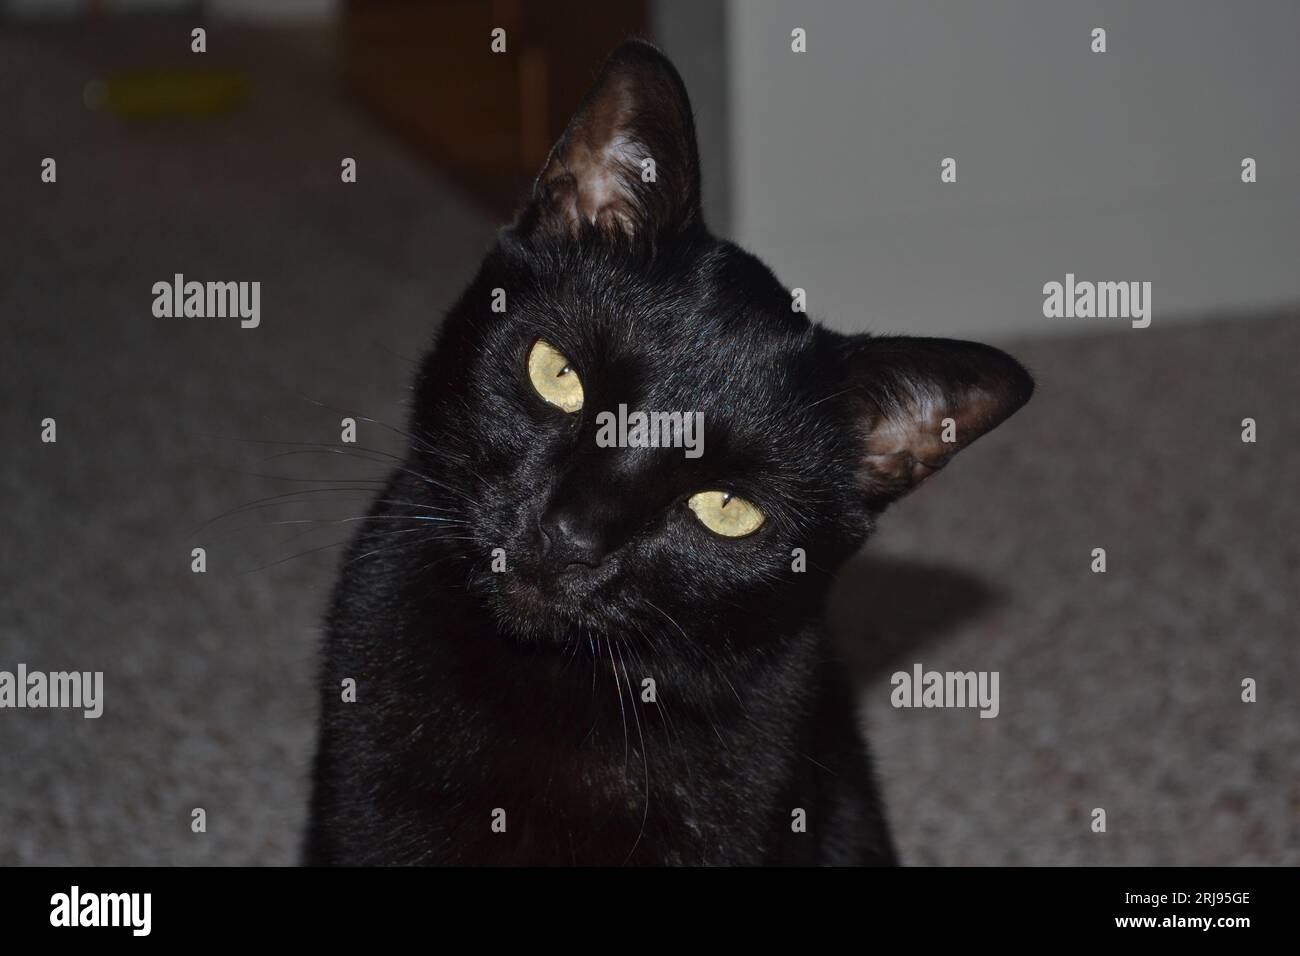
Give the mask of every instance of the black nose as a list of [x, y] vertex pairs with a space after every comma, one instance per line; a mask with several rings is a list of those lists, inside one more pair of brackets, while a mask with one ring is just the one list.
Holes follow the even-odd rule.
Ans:
[[596, 517], [589, 512], [581, 512], [569, 506], [551, 506], [538, 522], [543, 535], [542, 554], [552, 562], [561, 567], [578, 564], [594, 568], [601, 564], [606, 554], [606, 543]]

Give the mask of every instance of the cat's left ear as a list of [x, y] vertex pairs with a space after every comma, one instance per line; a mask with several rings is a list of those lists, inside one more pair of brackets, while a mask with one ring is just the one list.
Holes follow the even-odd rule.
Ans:
[[1035, 387], [1031, 376], [1015, 359], [998, 349], [972, 342], [935, 338], [881, 337], [863, 335], [846, 338], [842, 344], [847, 387], [859, 425], [862, 454], [861, 480], [865, 494], [884, 503], [907, 493], [945, 465], [959, 451], [1006, 419], [1028, 401]]
[[576, 236], [590, 226], [607, 235], [620, 232], [632, 237], [649, 231], [686, 230], [700, 220], [700, 181], [698, 155], [691, 109], [684, 85], [673, 65], [652, 45], [643, 41], [627, 41], [610, 55], [546, 162], [534, 185], [531, 201], [518, 226], [525, 232], [538, 228], [550, 234]]

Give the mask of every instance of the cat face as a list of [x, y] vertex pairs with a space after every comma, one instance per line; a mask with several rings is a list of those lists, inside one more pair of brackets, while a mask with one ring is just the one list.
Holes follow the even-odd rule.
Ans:
[[[575, 244], [557, 258], [524, 246], [499, 250], [484, 266], [481, 287], [507, 289], [507, 313], [491, 314], [488, 293], [477, 306], [470, 295], [442, 343], [459, 357], [443, 374], [452, 394], [474, 398], [442, 404], [463, 431], [458, 446], [472, 465], [460, 478], [471, 490], [470, 531], [483, 555], [504, 548], [509, 571], [475, 576], [502, 623], [520, 633], [644, 626], [646, 617], [689, 615], [691, 620], [727, 613], [788, 575], [793, 548], [851, 538], [865, 520], [856, 495], [835, 493], [852, 487], [855, 463], [847, 433], [823, 407], [838, 383], [823, 374], [832, 349], [804, 318], [789, 312], [785, 293], [755, 260], [726, 244], [700, 237], [650, 262], [633, 250], [611, 251], [598, 244]], [[638, 412], [659, 417], [653, 448], [649, 431], [617, 426]], [[737, 299], [730, 291], [738, 285], [750, 291]]]
[[[869, 534], [871, 517], [1028, 399], [1030, 380], [1021, 367], [1000, 352], [970, 343], [840, 336], [792, 311], [790, 295], [758, 259], [707, 232], [700, 218], [698, 165], [689, 104], [677, 72], [652, 46], [634, 41], [614, 52], [536, 181], [531, 200], [494, 247], [446, 321], [417, 383], [411, 470], [437, 478], [423, 490], [432, 506], [455, 515], [454, 552], [464, 578], [504, 630], [523, 639], [568, 642], [579, 636], [640, 633], [652, 644], [721, 632], [756, 641], [806, 614], [833, 572]], [[944, 418], [955, 424], [955, 441], [941, 441]]]

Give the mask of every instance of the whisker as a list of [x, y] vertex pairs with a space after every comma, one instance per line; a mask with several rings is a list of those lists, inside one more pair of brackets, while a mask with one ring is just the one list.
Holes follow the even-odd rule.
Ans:
[[335, 488], [302, 489], [266, 497], [241, 505], [207, 520], [191, 533], [191, 537], [196, 536], [217, 522], [233, 516], [277, 504], [306, 495], [337, 493], [373, 495], [376, 491], [372, 488], [333, 487]]
[[673, 618], [652, 602], [646, 599], [647, 604], [666, 618], [691, 645], [700, 652], [704, 658], [714, 669], [730, 689], [739, 704], [744, 708], [744, 702], [727, 676], [707, 654], [699, 644], [693, 641]]
[[643, 816], [637, 837], [623, 862], [624, 866], [631, 859], [643, 836], [648, 818], [651, 795], [648, 754], [638, 715], [638, 700], [633, 689], [622, 654], [621, 648], [618, 652], [620, 665], [623, 671], [623, 675], [629, 691], [629, 699], [638, 733], [643, 761], [643, 771], [645, 784]]
[[615, 682], [622, 721], [625, 746], [625, 766], [624, 771], [626, 775], [626, 766], [629, 755], [629, 745], [628, 730], [622, 694], [622, 686], [619, 681], [614, 659], [612, 640], [608, 642], [609, 650], [609, 657], [611, 665], [611, 673]]

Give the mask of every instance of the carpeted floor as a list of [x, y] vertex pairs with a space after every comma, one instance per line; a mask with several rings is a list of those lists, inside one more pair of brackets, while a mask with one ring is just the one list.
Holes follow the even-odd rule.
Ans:
[[[293, 863], [304, 814], [315, 702], [311, 687], [320, 614], [350, 515], [359, 514], [383, 461], [332, 454], [342, 414], [396, 423], [413, 361], [495, 229], [450, 187], [349, 106], [326, 72], [324, 52], [277, 36], [230, 35], [257, 84], [250, 106], [224, 119], [130, 125], [82, 107], [82, 84], [158, 36], [104, 37], [1, 34], [0, 285], [3, 468], [0, 483], [0, 666], [106, 671], [105, 716], [33, 710], [0, 712], [0, 863]], [[903, 858], [917, 864], [1300, 863], [1300, 659], [1296, 639], [1300, 404], [1296, 399], [1297, 314], [1212, 319], [1007, 345], [1038, 373], [1039, 391], [1031, 406], [886, 516], [878, 539], [846, 574], [831, 613], [865, 684], [865, 711]], [[262, 282], [262, 327], [242, 332], [233, 320], [158, 320], [150, 314], [152, 284], [175, 274]], [[919, 661], [928, 669], [1000, 671], [1001, 716], [981, 721], [973, 711], [892, 709], [889, 674]], [[396, 436], [363, 419], [358, 445], [392, 450]], [[58, 157], [58, 184], [37, 182], [41, 157]], [[358, 158], [359, 183], [339, 184], [340, 157]], [[1241, 418], [1258, 419], [1259, 442], [1240, 442]], [[191, 548], [207, 549], [208, 573], [190, 573]], [[57, 419], [58, 443], [39, 442], [39, 422]], [[1258, 703], [1240, 702], [1241, 678], [1258, 681]], [[1107, 574], [1089, 572], [1094, 547], [1107, 549]], [[207, 833], [190, 832], [192, 808], [207, 810]], [[1107, 809], [1107, 833], [1090, 831], [1092, 808]]]

